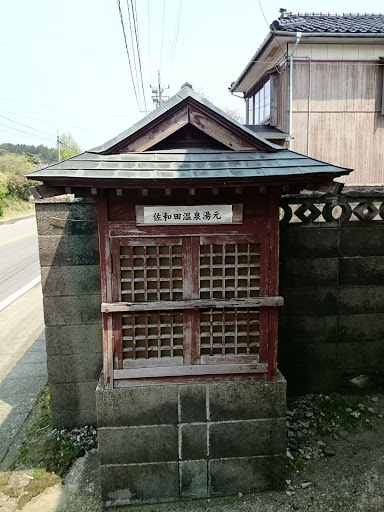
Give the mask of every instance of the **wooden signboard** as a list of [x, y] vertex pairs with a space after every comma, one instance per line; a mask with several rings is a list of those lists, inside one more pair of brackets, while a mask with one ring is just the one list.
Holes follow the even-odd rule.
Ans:
[[144, 206], [140, 205], [136, 206], [136, 225], [196, 225], [219, 224], [241, 224], [243, 221], [243, 204], [234, 204], [232, 205], [204, 205], [182, 206], [167, 206], [163, 205], [153, 206]]

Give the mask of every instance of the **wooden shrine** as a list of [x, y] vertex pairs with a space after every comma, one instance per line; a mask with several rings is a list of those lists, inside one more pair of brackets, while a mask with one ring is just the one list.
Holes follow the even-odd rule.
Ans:
[[171, 100], [140, 123], [101, 147], [29, 175], [51, 186], [37, 189], [43, 194], [57, 194], [63, 191], [96, 198], [98, 212], [102, 284], [104, 340], [104, 382], [106, 387], [124, 386], [130, 380], [145, 379], [188, 380], [217, 379], [224, 375], [233, 378], [275, 378], [276, 368], [278, 307], [284, 302], [278, 295], [279, 202], [282, 192], [328, 185], [334, 176], [349, 172], [288, 151], [263, 140], [198, 96], [190, 87], [186, 86]]
[[[278, 289], [280, 197], [285, 193], [299, 193], [301, 189], [334, 188], [333, 178], [350, 172], [269, 143], [226, 115], [186, 85], [175, 96], [134, 126], [105, 144], [28, 176], [44, 182], [34, 192], [41, 198], [65, 193], [94, 198], [97, 206], [100, 252], [103, 337], [103, 378], [98, 391], [103, 497], [109, 505], [216, 495], [276, 487], [279, 474], [276, 457], [283, 458], [285, 441], [284, 420], [285, 387], [281, 376], [277, 378], [278, 309], [284, 303]], [[153, 457], [149, 460], [144, 431], [147, 427], [152, 434], [159, 423], [174, 432], [175, 452], [157, 455], [156, 436], [151, 438]], [[227, 452], [228, 440], [214, 435], [213, 421], [218, 421], [218, 430], [227, 421], [238, 443], [250, 439], [233, 454]], [[206, 430], [196, 452], [184, 451], [185, 434], [197, 423]], [[262, 418], [271, 423], [274, 434], [267, 452], [264, 445], [255, 446]], [[151, 489], [141, 487], [141, 480], [158, 467], [157, 479]], [[142, 456], [129, 451], [135, 443], [143, 443]], [[279, 388], [259, 387], [257, 383], [266, 381]], [[130, 431], [126, 445], [110, 439], [121, 439]], [[188, 390], [202, 401], [185, 398]], [[209, 399], [199, 416], [197, 406]], [[281, 398], [279, 407], [273, 405], [278, 393]], [[223, 474], [231, 466], [236, 475]], [[252, 396], [264, 396], [257, 405]], [[169, 410], [174, 410], [174, 416], [162, 417]], [[228, 397], [229, 403], [220, 402], [219, 396]], [[248, 400], [250, 405], [244, 413], [241, 408]], [[231, 394], [244, 397], [237, 403]], [[174, 423], [181, 425], [178, 431], [172, 430]], [[136, 395], [135, 389], [147, 390]], [[140, 469], [131, 470], [139, 462]]]

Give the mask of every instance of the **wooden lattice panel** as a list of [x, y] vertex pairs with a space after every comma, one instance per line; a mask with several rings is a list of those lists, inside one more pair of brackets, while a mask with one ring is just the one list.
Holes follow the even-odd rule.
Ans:
[[215, 298], [221, 299], [258, 297], [260, 293], [260, 243], [225, 243], [223, 244], [210, 244], [200, 245], [200, 298], [205, 299]]
[[123, 360], [149, 359], [156, 358], [161, 359], [166, 358], [171, 359], [183, 357], [183, 314], [177, 311], [169, 312], [158, 312], [128, 313], [122, 314], [123, 348]]
[[122, 246], [120, 250], [121, 272], [121, 300], [129, 302], [141, 302], [165, 300], [182, 300], [182, 294], [183, 273], [182, 260], [182, 243], [171, 245], [148, 245]]
[[247, 310], [234, 308], [236, 309], [220, 310], [220, 311], [212, 309], [201, 311], [200, 316], [200, 352], [202, 357], [207, 356], [256, 356], [259, 352], [259, 310]]

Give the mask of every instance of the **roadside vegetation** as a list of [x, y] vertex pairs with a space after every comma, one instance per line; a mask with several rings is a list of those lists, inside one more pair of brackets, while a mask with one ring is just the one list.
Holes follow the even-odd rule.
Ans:
[[[32, 146], [21, 144], [14, 144], [6, 143], [0, 145], [0, 217], [10, 217], [34, 211], [34, 205], [30, 201], [31, 194], [29, 188], [32, 184], [24, 175], [34, 171], [35, 170], [57, 162], [59, 158], [59, 150], [41, 145], [37, 146]], [[60, 160], [69, 158], [81, 152], [80, 148], [70, 133], [60, 135]]]
[[46, 471], [61, 476], [66, 472], [73, 461], [76, 457], [77, 452], [77, 448], [73, 442], [69, 439], [64, 439], [53, 430], [49, 390], [48, 385], [41, 390], [38, 398], [35, 410], [35, 419], [26, 432], [26, 439], [20, 447], [19, 452], [11, 468], [29, 468], [40, 471]]
[[62, 483], [63, 476], [67, 473], [75, 459], [84, 455], [89, 451], [97, 447], [97, 430], [91, 426], [70, 430], [63, 429], [59, 430], [53, 428], [49, 389], [47, 384], [40, 392], [33, 411], [29, 426], [25, 433], [25, 439], [19, 448], [18, 454], [6, 472], [0, 472], [0, 510], [1, 508], [1, 494], [8, 496], [19, 510], [34, 497], [40, 494], [47, 488]]

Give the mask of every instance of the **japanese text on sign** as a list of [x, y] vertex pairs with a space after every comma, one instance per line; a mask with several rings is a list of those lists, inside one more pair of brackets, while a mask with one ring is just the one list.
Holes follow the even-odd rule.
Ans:
[[144, 216], [143, 223], [152, 225], [197, 224], [231, 224], [233, 221], [233, 210], [232, 205], [201, 205], [197, 206], [144, 206]]

